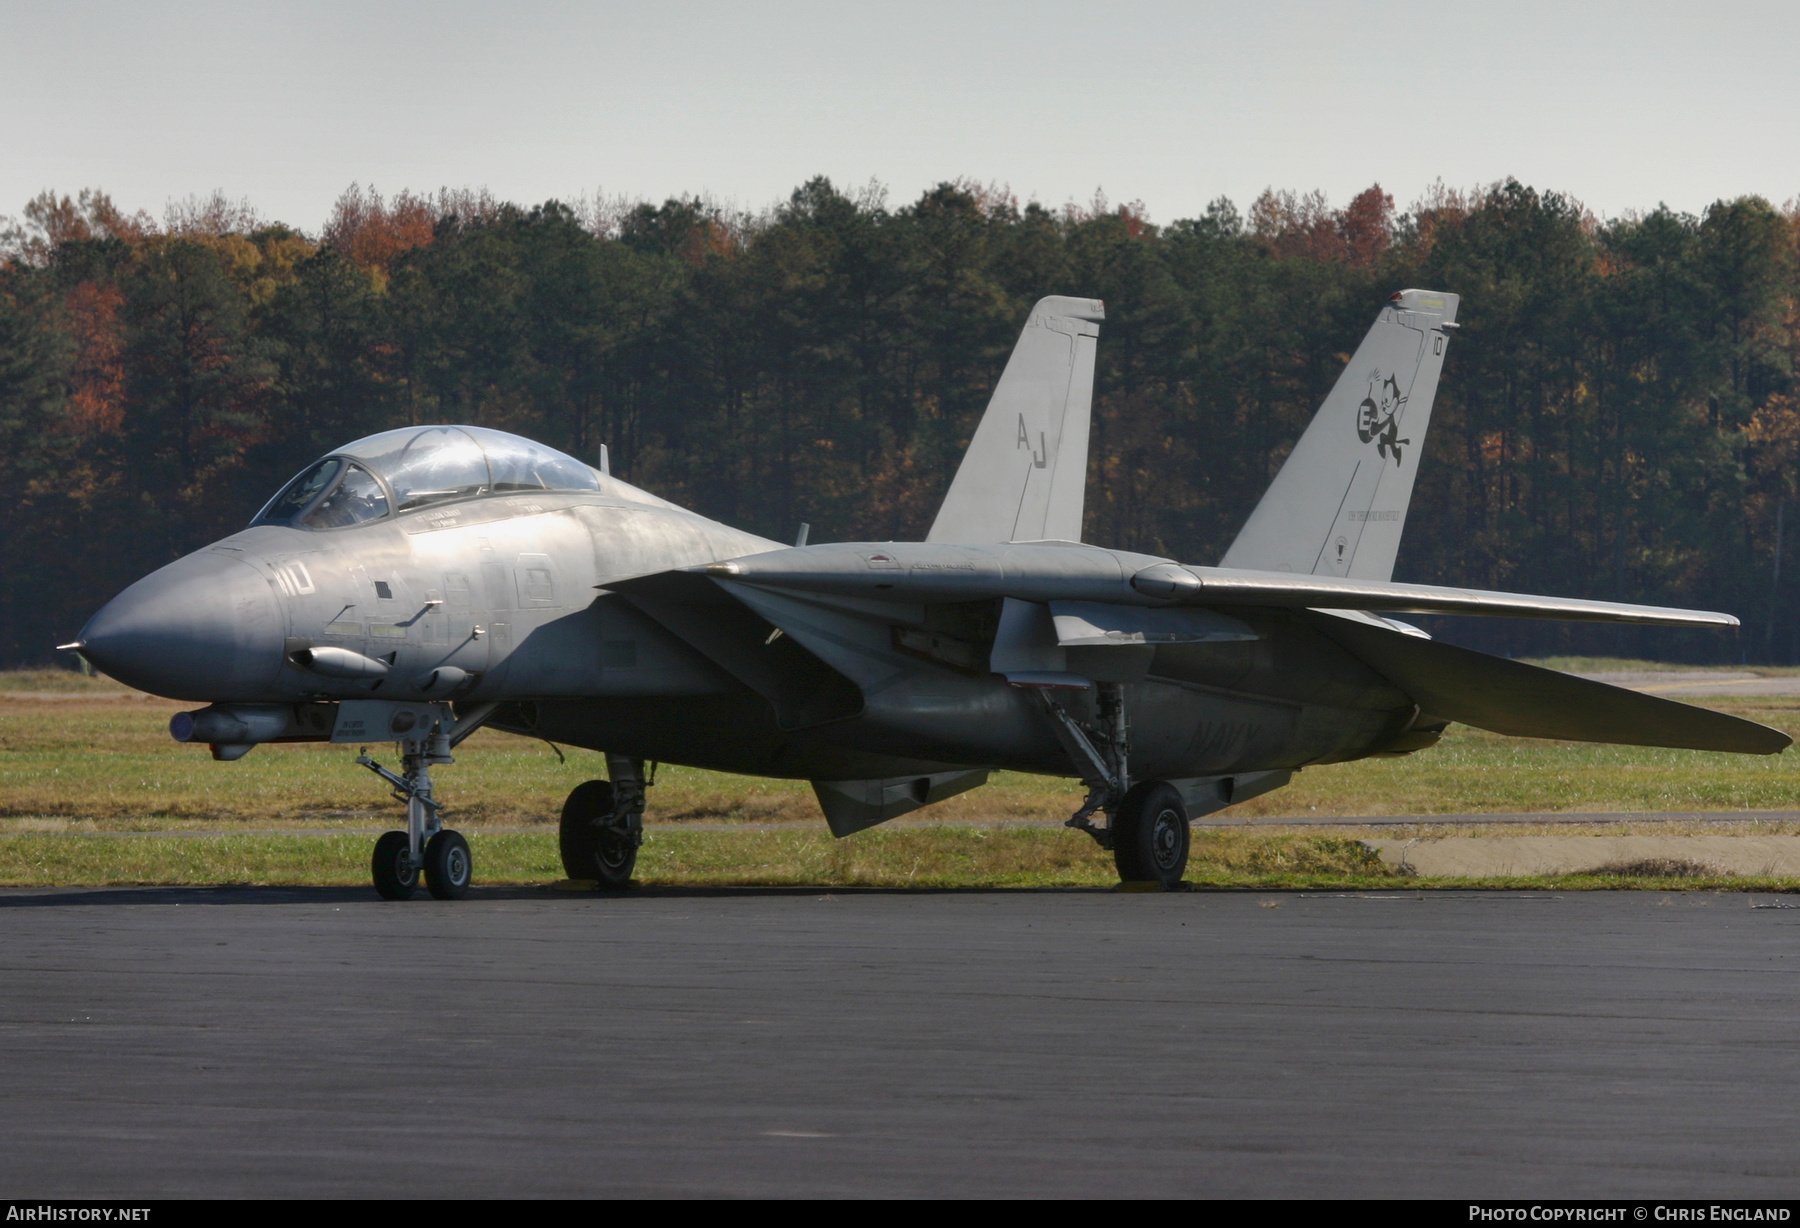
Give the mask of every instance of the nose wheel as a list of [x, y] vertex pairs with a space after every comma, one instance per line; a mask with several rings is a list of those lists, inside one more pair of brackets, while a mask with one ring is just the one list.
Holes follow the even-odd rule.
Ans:
[[389, 831], [380, 836], [375, 845], [372, 860], [372, 874], [374, 887], [380, 897], [389, 900], [404, 900], [412, 897], [419, 883], [421, 869], [412, 863], [408, 835], [403, 831]]
[[462, 899], [467, 893], [472, 881], [472, 856], [466, 839], [455, 830], [441, 829], [427, 842], [421, 864], [415, 865], [410, 850], [409, 834], [404, 831], [388, 831], [377, 839], [372, 859], [372, 880], [378, 895], [387, 900], [405, 900], [413, 898], [422, 879], [431, 897], [442, 900]]
[[441, 900], [461, 899], [467, 894], [472, 878], [472, 858], [466, 839], [454, 830], [444, 829], [436, 833], [427, 844], [424, 857], [424, 872], [427, 888], [432, 897]]

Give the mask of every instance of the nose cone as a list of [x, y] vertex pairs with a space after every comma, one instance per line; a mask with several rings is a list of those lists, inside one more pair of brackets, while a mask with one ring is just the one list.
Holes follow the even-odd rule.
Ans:
[[82, 652], [98, 669], [128, 685], [169, 698], [218, 701], [256, 699], [280, 671], [286, 625], [269, 583], [253, 567], [228, 553], [207, 550], [179, 559], [129, 587], [92, 618], [81, 634]]

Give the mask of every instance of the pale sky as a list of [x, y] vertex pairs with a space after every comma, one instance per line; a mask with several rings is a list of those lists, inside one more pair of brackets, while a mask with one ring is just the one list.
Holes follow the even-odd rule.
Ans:
[[850, 190], [878, 178], [902, 205], [936, 182], [963, 176], [1008, 185], [1022, 201], [1143, 200], [1155, 222], [1195, 215], [1221, 194], [1244, 206], [1265, 187], [1324, 190], [1337, 205], [1377, 180], [1404, 206], [1437, 179], [1460, 188], [1509, 176], [1574, 195], [1603, 216], [1668, 204], [1695, 213], [1717, 198], [1757, 192], [1780, 204], [1800, 193], [1800, 5], [1771, 3], [1378, 3], [956, 2], [576, 3], [107, 2], [0, 0], [7, 64], [0, 76], [0, 214], [17, 214], [38, 191], [103, 187], [123, 207], [160, 213], [169, 202], [218, 190], [311, 232], [353, 180], [385, 191], [477, 186], [524, 205], [591, 192], [654, 199], [695, 192], [759, 210], [819, 173]]

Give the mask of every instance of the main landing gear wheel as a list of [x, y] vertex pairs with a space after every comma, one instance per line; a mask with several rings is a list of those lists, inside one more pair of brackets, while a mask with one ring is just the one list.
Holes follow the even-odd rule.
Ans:
[[1178, 790], [1165, 782], [1142, 782], [1130, 788], [1113, 818], [1115, 860], [1122, 882], [1159, 882], [1166, 890], [1181, 884], [1190, 848], [1190, 823]]
[[388, 900], [406, 900], [412, 897], [419, 883], [419, 871], [411, 863], [409, 839], [405, 831], [389, 831], [382, 834], [376, 842], [372, 858], [372, 874], [374, 887], [381, 897]]
[[428, 890], [433, 897], [440, 900], [462, 899], [468, 892], [472, 876], [472, 859], [466, 839], [456, 831], [444, 829], [432, 836], [426, 846], [424, 854], [424, 872]]
[[560, 850], [565, 871], [571, 880], [596, 882], [604, 890], [622, 890], [628, 886], [635, 866], [637, 847], [628, 832], [614, 825], [615, 797], [612, 782], [594, 779], [577, 786], [568, 797], [561, 813], [560, 832]]

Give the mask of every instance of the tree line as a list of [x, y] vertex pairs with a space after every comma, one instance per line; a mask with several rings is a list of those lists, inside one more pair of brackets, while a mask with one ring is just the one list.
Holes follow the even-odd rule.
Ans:
[[1800, 657], [1800, 576], [1791, 560], [1800, 462], [1800, 212], [1753, 197], [1717, 202], [1698, 217], [1666, 208], [1600, 221], [1570, 197], [1508, 181], [1470, 192], [1436, 189], [1402, 211], [1377, 185], [1336, 209], [1322, 196], [1267, 191], [1244, 211], [1222, 198], [1197, 217], [1152, 225], [1139, 205], [1040, 206], [973, 182], [944, 183], [902, 206], [816, 178], [766, 213], [743, 214], [698, 197], [656, 203], [587, 199], [521, 208], [471, 191], [385, 197], [353, 186], [314, 236], [217, 197], [172, 208], [162, 220], [123, 212], [102, 192], [39, 196], [0, 235], [0, 662], [44, 663], [109, 596], [146, 571], [239, 527], [305, 462], [353, 438], [398, 425], [465, 421], [523, 433], [590, 460], [607, 443], [616, 474], [703, 513], [785, 540], [806, 520], [816, 541], [922, 537], [1032, 301], [1057, 292], [1106, 300], [1096, 385], [1085, 539], [1205, 563], [1217, 561], [1391, 291], [1417, 285], [1463, 295], [1398, 568], [1399, 579], [1726, 609], [1745, 619], [1738, 636], [1440, 619], [1434, 628], [1492, 652], [1582, 651], [1790, 663]]

